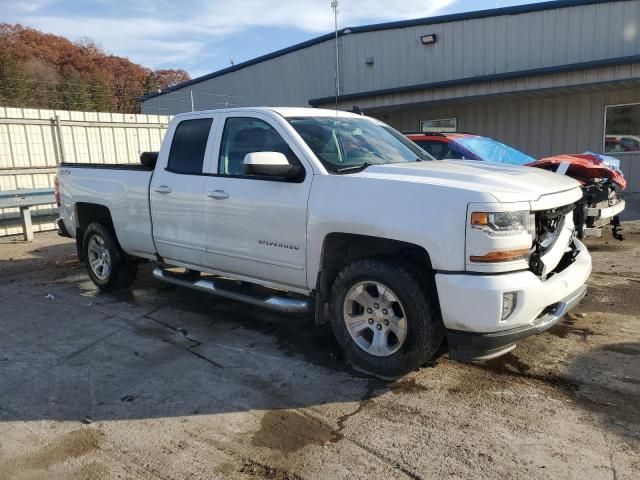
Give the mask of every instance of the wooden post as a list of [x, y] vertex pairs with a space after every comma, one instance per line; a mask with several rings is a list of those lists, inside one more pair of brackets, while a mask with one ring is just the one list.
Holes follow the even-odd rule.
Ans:
[[34, 236], [32, 224], [30, 211], [30, 207], [26, 206], [27, 207], [20, 207], [20, 211], [23, 231], [24, 239], [29, 242], [34, 240]]

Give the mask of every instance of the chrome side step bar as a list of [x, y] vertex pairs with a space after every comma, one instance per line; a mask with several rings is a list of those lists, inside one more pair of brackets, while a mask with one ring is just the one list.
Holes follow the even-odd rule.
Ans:
[[156, 267], [153, 271], [153, 274], [156, 279], [179, 286], [193, 289], [225, 298], [242, 302], [262, 307], [283, 313], [296, 314], [306, 313], [310, 311], [310, 299], [291, 298], [269, 294], [262, 296], [258, 296], [245, 293], [224, 288], [224, 280], [218, 280], [211, 278], [190, 280], [184, 275], [169, 272], [160, 267]]

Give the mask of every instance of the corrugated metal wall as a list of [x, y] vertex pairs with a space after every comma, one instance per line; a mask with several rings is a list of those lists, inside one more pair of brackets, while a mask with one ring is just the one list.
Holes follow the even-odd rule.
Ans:
[[[418, 131], [420, 120], [439, 118], [457, 117], [459, 130], [485, 135], [515, 147], [536, 158], [565, 153], [580, 153], [585, 151], [602, 152], [603, 145], [604, 117], [605, 106], [619, 104], [640, 102], [640, 87], [612, 91], [590, 92], [542, 97], [524, 96], [518, 99], [511, 96], [505, 99], [496, 98], [439, 106], [407, 107], [391, 112], [375, 115], [402, 131]], [[623, 171], [629, 183], [629, 192], [640, 192], [640, 155], [624, 154], [619, 156]]]
[[[342, 93], [356, 93], [374, 90], [553, 66], [640, 54], [640, 0], [627, 0], [544, 10], [513, 15], [503, 15], [418, 26], [349, 34], [340, 37]], [[327, 41], [193, 85], [180, 90], [149, 99], [143, 103], [143, 111], [149, 113], [172, 114], [191, 110], [190, 90], [194, 95], [194, 104], [196, 111], [224, 106], [294, 105], [305, 106], [310, 99], [334, 95], [334, 43]], [[439, 36], [436, 44], [427, 46], [421, 44], [420, 35], [435, 33]], [[373, 65], [366, 65], [366, 57], [374, 57]]]
[[[515, 92], [519, 94], [527, 91], [543, 94], [548, 90], [564, 91], [573, 87], [582, 87], [588, 89], [597, 84], [606, 84], [614, 88], [623, 89], [635, 85], [640, 85], [640, 62], [621, 65], [611, 66], [575, 71], [533, 75], [516, 78], [448, 86], [439, 88], [419, 89], [406, 92], [394, 92], [390, 94], [369, 96], [355, 100], [343, 101], [338, 104], [338, 108], [349, 111], [355, 103], [363, 110], [369, 112], [389, 106], [395, 107], [406, 106], [456, 99], [456, 100], [473, 101], [473, 97], [488, 96]], [[328, 99], [324, 107], [333, 108], [336, 100]]]
[[334, 43], [325, 42], [290, 54], [279, 57], [212, 79], [195, 84], [190, 87], [149, 99], [142, 103], [142, 110], [147, 113], [172, 114], [191, 111], [191, 92], [193, 92], [193, 104], [195, 110], [202, 110], [226, 107], [253, 106], [307, 106], [310, 98], [334, 92]]
[[[549, 67], [636, 54], [640, 53], [639, 21], [640, 17], [640, 1], [633, 0], [554, 9], [513, 15], [504, 15], [453, 22], [355, 34], [343, 37], [344, 64], [342, 81], [344, 93], [352, 93], [539, 68]], [[421, 45], [420, 35], [437, 34], [437, 43], [430, 46]], [[374, 66], [366, 65], [365, 60], [369, 56], [374, 57]]]
[[[63, 159], [68, 162], [105, 163], [137, 163], [141, 152], [159, 149], [170, 117], [166, 116], [89, 112], [77, 112], [0, 107], [0, 191], [22, 188], [52, 188], [57, 164]], [[18, 217], [18, 209], [0, 209], [0, 236], [21, 233], [18, 223], [9, 220]], [[56, 228], [52, 221], [40, 222], [34, 218], [34, 231]], [[34, 207], [34, 215], [47, 215], [55, 212], [54, 206]], [[59, 120], [59, 128], [56, 122], [56, 115]]]

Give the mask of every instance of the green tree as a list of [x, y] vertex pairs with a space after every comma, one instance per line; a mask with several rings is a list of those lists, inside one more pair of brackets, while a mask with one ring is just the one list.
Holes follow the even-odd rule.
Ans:
[[59, 108], [69, 110], [87, 111], [93, 109], [93, 102], [91, 97], [90, 84], [83, 80], [81, 76], [74, 70], [69, 70], [63, 75], [61, 83], [58, 86]]
[[113, 93], [107, 84], [99, 80], [92, 82], [89, 88], [91, 100], [93, 104], [92, 109], [99, 112], [112, 112], [114, 107], [113, 102]]
[[4, 105], [18, 107], [24, 106], [25, 101], [29, 95], [29, 89], [24, 77], [16, 61], [12, 58], [5, 54], [0, 54], [0, 100]]

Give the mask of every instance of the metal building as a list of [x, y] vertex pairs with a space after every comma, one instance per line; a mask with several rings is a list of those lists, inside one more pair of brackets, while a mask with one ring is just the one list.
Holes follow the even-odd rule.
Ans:
[[[640, 0], [565, 0], [343, 29], [338, 32], [340, 66], [338, 108], [350, 109], [354, 106], [402, 130], [418, 130], [440, 124], [493, 137], [536, 157], [565, 153], [606, 152], [619, 157], [631, 192], [640, 192]], [[335, 107], [335, 37], [331, 33], [144, 97], [141, 104], [144, 113], [167, 114], [232, 105], [289, 105]]]

